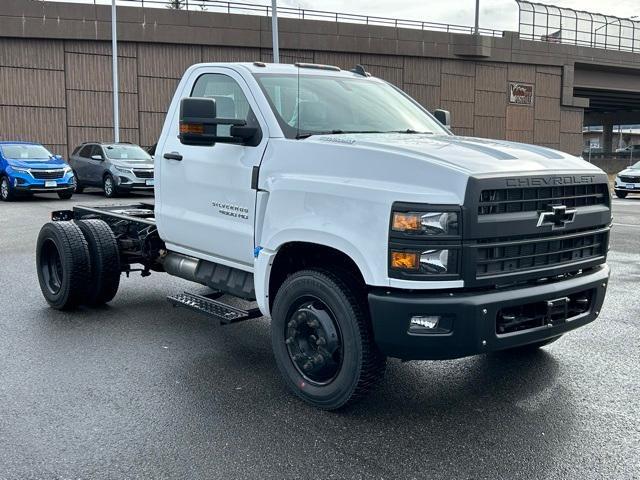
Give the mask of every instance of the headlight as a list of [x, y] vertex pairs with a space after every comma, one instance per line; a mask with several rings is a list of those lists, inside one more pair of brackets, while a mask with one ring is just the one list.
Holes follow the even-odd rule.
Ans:
[[11, 166], [12, 171], [16, 172], [17, 173], [30, 174], [30, 172], [28, 168], [24, 168]]
[[402, 203], [393, 204], [390, 221], [389, 244], [389, 277], [409, 280], [443, 280], [460, 278], [460, 256], [462, 249], [462, 212], [461, 207], [450, 205], [426, 205]]
[[72, 171], [71, 167], [67, 165], [63, 167], [63, 171], [65, 175], [66, 174]]
[[113, 167], [119, 172], [126, 174], [132, 174], [132, 170], [127, 168], [116, 166]]
[[446, 276], [458, 275], [458, 248], [428, 248], [420, 250], [398, 250], [392, 249], [390, 256], [390, 266], [391, 270], [400, 273]]
[[426, 235], [433, 236], [437, 235], [450, 236], [455, 236], [459, 235], [459, 216], [457, 211], [412, 212], [395, 211], [393, 214], [391, 227], [393, 231], [408, 234]]

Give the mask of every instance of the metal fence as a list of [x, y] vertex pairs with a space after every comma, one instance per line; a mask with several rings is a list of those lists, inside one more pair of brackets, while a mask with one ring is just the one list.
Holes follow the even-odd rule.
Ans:
[[[471, 34], [476, 33], [473, 26], [458, 25], [416, 20], [412, 20], [366, 15], [325, 11], [282, 6], [278, 6], [278, 16], [282, 18], [289, 18], [382, 26], [454, 33]], [[117, 5], [145, 8], [165, 8], [188, 11], [201, 11], [234, 14], [244, 14], [260, 16], [271, 16], [271, 5], [266, 5], [214, 0], [117, 0]], [[503, 37], [503, 31], [499, 30], [480, 28], [477, 33], [486, 36]], [[112, 0], [84, 0], [84, 3], [99, 5], [110, 5]], [[64, 0], [46, 0], [50, 1], [66, 1]]]
[[624, 18], [576, 10], [522, 0], [516, 0], [519, 7], [519, 28], [520, 38], [532, 40], [575, 45], [614, 50], [634, 52], [640, 52], [640, 20], [635, 20], [636, 17]]

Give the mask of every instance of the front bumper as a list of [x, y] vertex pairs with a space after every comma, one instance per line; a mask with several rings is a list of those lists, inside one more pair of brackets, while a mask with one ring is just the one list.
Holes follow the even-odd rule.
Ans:
[[[30, 174], [19, 172], [21, 173], [11, 173], [9, 176], [12, 190], [18, 193], [45, 193], [68, 192], [73, 192], [75, 188], [75, 182], [73, 174], [69, 173], [66, 174], [61, 178], [50, 180], [35, 179]], [[47, 182], [55, 182], [55, 186], [47, 186]]]
[[[426, 293], [422, 292], [374, 291], [369, 294], [369, 304], [376, 343], [386, 355], [406, 360], [431, 359], [451, 359], [521, 346], [551, 338], [590, 323], [598, 316], [603, 303], [609, 276], [609, 266], [602, 265], [578, 276], [533, 286], [495, 290]], [[588, 310], [564, 321], [556, 320], [542, 326], [501, 334], [497, 333], [497, 318], [502, 310], [527, 305], [536, 305], [553, 300], [583, 293], [588, 294], [590, 299]], [[409, 333], [410, 317], [417, 316], [440, 316], [447, 319], [445, 331], [417, 334]]]
[[119, 191], [153, 191], [154, 189], [155, 182], [154, 178], [141, 178], [132, 173], [125, 173], [120, 171], [113, 172], [116, 179], [117, 187]]

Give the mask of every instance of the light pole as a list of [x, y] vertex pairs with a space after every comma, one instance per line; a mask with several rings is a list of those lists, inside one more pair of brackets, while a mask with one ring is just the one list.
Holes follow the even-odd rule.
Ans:
[[479, 8], [480, 0], [476, 0], [475, 13], [475, 29], [474, 31], [475, 35], [478, 35], [479, 31]]
[[119, 104], [118, 81], [117, 43], [117, 23], [116, 4], [116, 0], [112, 0], [112, 7], [111, 11], [112, 15], [112, 79], [113, 96], [114, 142], [119, 143]]
[[279, 56], [278, 30], [277, 15], [277, 0], [272, 0], [272, 35], [273, 57], [273, 63], [280, 63]]

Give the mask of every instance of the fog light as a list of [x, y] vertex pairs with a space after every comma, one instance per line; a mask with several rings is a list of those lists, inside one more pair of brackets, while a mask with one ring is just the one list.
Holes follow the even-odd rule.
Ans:
[[16, 179], [18, 178], [14, 179], [13, 186], [16, 187], [18, 186], [18, 179]]
[[410, 320], [410, 326], [409, 331], [421, 330], [426, 329], [432, 330], [438, 327], [440, 320], [441, 316], [413, 316]]

